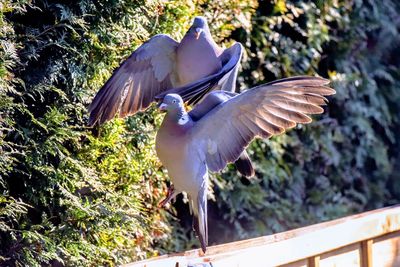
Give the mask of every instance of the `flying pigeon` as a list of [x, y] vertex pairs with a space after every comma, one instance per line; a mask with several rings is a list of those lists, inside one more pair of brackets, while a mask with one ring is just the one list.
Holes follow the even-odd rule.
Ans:
[[88, 125], [101, 124], [112, 119], [116, 116], [125, 117], [147, 109], [157, 96], [161, 100], [167, 93], [175, 93], [180, 95], [185, 101], [191, 104], [197, 103], [208, 91], [215, 89], [220, 89], [235, 92], [236, 79], [243, 50], [242, 44], [236, 42], [228, 49], [223, 49], [216, 44], [211, 35], [207, 22], [204, 17], [195, 17], [192, 25], [179, 43], [167, 35], [161, 34], [156, 35], [143, 44], [135, 51], [116, 69], [111, 77], [99, 91], [93, 100], [89, 108], [90, 116]]
[[330, 82], [322, 78], [306, 76], [299, 76], [280, 80], [259, 86], [236, 95], [225, 91], [214, 91], [207, 94], [202, 102], [196, 105], [192, 111], [186, 112], [182, 98], [177, 94], [167, 94], [159, 106], [160, 110], [167, 112], [156, 137], [156, 151], [159, 158], [167, 170], [172, 182], [167, 198], [161, 203], [164, 204], [181, 192], [186, 192], [189, 200], [189, 205], [194, 216], [193, 225], [199, 239], [204, 254], [208, 243], [207, 207], [208, 171], [217, 172], [222, 170], [229, 163], [237, 160], [250, 142], [256, 137], [268, 138], [274, 135], [282, 134], [285, 130], [293, 127], [298, 123], [311, 123], [311, 118], [306, 114], [319, 114], [323, 112], [322, 105], [326, 104], [327, 100], [324, 96], [332, 95], [336, 91], [326, 86]]

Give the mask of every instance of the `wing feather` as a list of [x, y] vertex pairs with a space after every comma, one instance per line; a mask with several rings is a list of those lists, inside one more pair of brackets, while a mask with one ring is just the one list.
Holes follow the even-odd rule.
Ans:
[[285, 119], [281, 117], [277, 116], [270, 112], [266, 109], [263, 108], [256, 111], [256, 114], [264, 118], [271, 123], [275, 125], [283, 128], [286, 129], [292, 128], [296, 126], [296, 122], [292, 120]]
[[273, 105], [269, 104], [265, 104], [264, 107], [270, 113], [279, 117], [299, 123], [309, 123], [312, 121], [310, 117], [300, 112], [292, 111], [293, 112], [288, 112], [283, 108]]
[[304, 103], [296, 101], [280, 99], [274, 99], [270, 101], [271, 103], [286, 110], [298, 111], [298, 112], [310, 114], [318, 114], [323, 112], [323, 108], [316, 106], [312, 104]]
[[170, 78], [174, 76], [174, 62], [175, 52], [179, 43], [168, 36], [160, 34], [153, 37], [143, 44], [135, 51], [116, 69], [111, 77], [99, 91], [93, 100], [89, 108], [90, 116], [89, 121], [89, 125], [100, 124], [114, 118], [117, 113], [119, 117], [124, 117], [145, 109], [151, 104], [155, 96], [173, 87], [173, 80]]
[[316, 77], [301, 76], [280, 80], [248, 90], [241, 94], [233, 97], [215, 107], [197, 121], [191, 132], [192, 147], [199, 147], [203, 151], [206, 164], [211, 171], [218, 171], [224, 168], [227, 163], [236, 161], [248, 144], [256, 137], [268, 138], [274, 135], [282, 134], [285, 130], [293, 127], [298, 123], [309, 123], [312, 119], [305, 114], [319, 114], [324, 111], [320, 106], [326, 104], [327, 100], [324, 96], [335, 94], [334, 90], [326, 86], [329, 81]]

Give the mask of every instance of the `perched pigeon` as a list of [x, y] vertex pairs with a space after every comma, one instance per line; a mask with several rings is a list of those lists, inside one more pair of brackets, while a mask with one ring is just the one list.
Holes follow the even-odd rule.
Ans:
[[286, 129], [294, 127], [298, 123], [311, 123], [311, 118], [305, 114], [318, 114], [323, 112], [322, 106], [328, 101], [324, 96], [335, 94], [335, 91], [327, 86], [328, 80], [315, 77], [301, 76], [279, 80], [253, 88], [238, 95], [221, 91], [211, 92], [189, 114], [185, 110], [183, 100], [178, 94], [167, 94], [158, 108], [167, 113], [157, 134], [156, 141], [156, 149], [158, 157], [166, 168], [173, 184], [163, 205], [178, 194], [184, 191], [188, 194], [189, 204], [194, 215], [194, 226], [200, 241], [204, 253], [208, 242], [207, 217], [207, 202], [208, 170], [215, 172], [222, 170], [228, 163], [236, 161], [250, 142], [257, 136], [264, 138], [283, 133]]
[[124, 117], [146, 109], [155, 99], [158, 94], [161, 100], [166, 93], [177, 93], [183, 98], [185, 102], [196, 103], [209, 91], [215, 89], [234, 91], [237, 74], [243, 49], [240, 43], [236, 43], [227, 49], [220, 48], [214, 41], [211, 35], [205, 18], [196, 16], [192, 25], [183, 38], [180, 43], [166, 35], [160, 34], [153, 37], [142, 45], [116, 69], [111, 77], [96, 95], [89, 108], [90, 116], [88, 125], [101, 124], [116, 117]]

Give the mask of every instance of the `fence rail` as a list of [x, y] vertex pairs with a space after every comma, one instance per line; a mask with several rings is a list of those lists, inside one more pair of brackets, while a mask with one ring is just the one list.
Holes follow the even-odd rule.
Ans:
[[309, 226], [267, 236], [208, 247], [207, 253], [205, 255], [199, 250], [193, 250], [181, 253], [168, 255], [125, 265], [125, 267], [203, 267], [247, 267], [251, 266], [318, 267], [351, 266], [372, 267], [379, 267], [400, 266], [400, 205], [367, 212], [335, 220]]

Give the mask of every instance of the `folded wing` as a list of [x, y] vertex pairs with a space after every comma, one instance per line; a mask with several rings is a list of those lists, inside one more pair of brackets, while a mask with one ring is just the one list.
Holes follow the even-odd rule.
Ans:
[[176, 49], [179, 43], [166, 35], [161, 34], [153, 37], [142, 45], [127, 59], [116, 69], [111, 77], [99, 91], [93, 100], [89, 108], [90, 116], [89, 121], [89, 125], [100, 124], [112, 119], [117, 113], [119, 117], [124, 117], [145, 109], [151, 104], [155, 96], [173, 87], [175, 76], [174, 70], [175, 54]]
[[214, 108], [218, 106], [220, 104], [224, 102], [237, 95], [237, 93], [236, 93], [220, 90], [216, 91], [213, 91], [209, 93], [202, 99], [200, 103], [196, 104], [193, 109], [189, 112], [189, 116], [191, 117], [193, 121], [198, 121]]
[[298, 123], [309, 123], [312, 119], [305, 114], [318, 114], [324, 111], [320, 106], [328, 102], [324, 96], [335, 94], [334, 90], [326, 86], [330, 81], [316, 77], [299, 76], [287, 79], [280, 80], [248, 90], [243, 93], [228, 100], [213, 109], [198, 121], [192, 130], [192, 145], [201, 149], [204, 153], [206, 164], [211, 171], [220, 171], [230, 162], [236, 161], [247, 145], [257, 136], [264, 138], [283, 133], [286, 129], [294, 127]]

